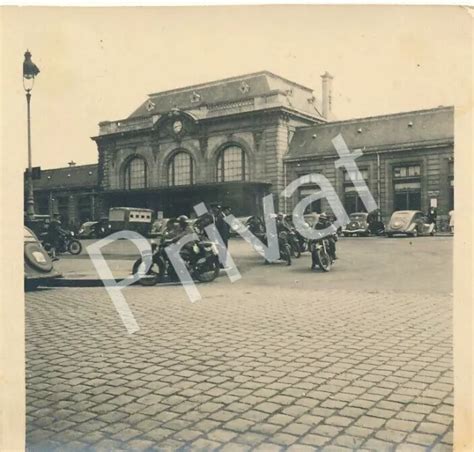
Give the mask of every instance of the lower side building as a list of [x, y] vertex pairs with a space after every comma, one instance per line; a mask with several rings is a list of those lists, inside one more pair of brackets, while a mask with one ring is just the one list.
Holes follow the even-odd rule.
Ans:
[[[427, 212], [430, 207], [436, 207], [440, 226], [447, 222], [449, 211], [454, 209], [454, 158], [453, 107], [442, 107], [434, 109], [329, 123], [296, 130], [285, 160], [287, 181], [312, 173], [321, 174], [328, 179], [348, 213], [367, 211], [353, 182], [353, 178], [364, 180], [378, 206], [385, 221], [397, 210], [419, 210]], [[340, 157], [333, 141], [336, 136], [341, 136], [351, 153], [360, 149], [360, 156], [355, 159], [359, 171], [352, 173], [343, 167], [335, 167]], [[315, 184], [303, 184], [288, 203], [289, 210], [299, 201], [321, 188]], [[323, 198], [308, 206], [307, 211], [332, 211], [329, 200]]]
[[41, 215], [49, 215], [60, 214], [62, 223], [74, 229], [84, 222], [98, 219], [102, 214], [97, 172], [97, 164], [85, 165], [76, 165], [72, 161], [68, 167], [44, 170], [40, 172], [33, 182], [35, 207], [35, 213]]

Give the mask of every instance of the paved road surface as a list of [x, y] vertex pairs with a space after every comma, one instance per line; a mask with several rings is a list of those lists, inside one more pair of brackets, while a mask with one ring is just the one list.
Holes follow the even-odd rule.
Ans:
[[[319, 277], [319, 272], [314, 273], [310, 272], [310, 257], [306, 252], [301, 259], [294, 259], [292, 267], [288, 268], [284, 263], [276, 263], [270, 266], [264, 266], [262, 258], [242, 239], [230, 239], [230, 250], [243, 278], [242, 284], [272, 285], [278, 284], [311, 288], [335, 288], [369, 290], [393, 290], [438, 292], [447, 293], [452, 292], [452, 237], [421, 237], [414, 239], [401, 237], [390, 239], [382, 237], [369, 238], [341, 238], [337, 244], [339, 258], [332, 271]], [[133, 262], [138, 256], [136, 249], [129, 241], [117, 241], [105, 249], [104, 255], [116, 277], [125, 277], [130, 273]], [[85, 249], [80, 256], [63, 255], [58, 266], [65, 275], [77, 273], [97, 276], [94, 268]], [[94, 241], [84, 240], [83, 244], [85, 248]], [[224, 277], [219, 283], [228, 283]]]
[[[331, 273], [309, 272], [309, 257], [303, 257], [290, 268], [277, 264], [266, 266], [238, 239], [232, 242], [232, 250], [244, 278], [232, 285], [224, 276], [214, 283], [199, 286], [203, 299], [190, 304], [181, 287], [130, 287], [124, 292], [141, 330], [129, 337], [103, 288], [77, 288], [45, 289], [26, 295], [27, 360], [27, 443], [30, 450], [147, 450], [343, 450], [452, 450], [452, 308], [450, 275], [451, 238], [422, 238], [410, 239], [344, 239], [339, 242], [340, 258]], [[86, 259], [67, 259], [61, 265], [90, 265]]]

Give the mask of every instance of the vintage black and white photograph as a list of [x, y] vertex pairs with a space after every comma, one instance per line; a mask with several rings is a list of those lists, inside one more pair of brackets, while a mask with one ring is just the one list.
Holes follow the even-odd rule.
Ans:
[[[471, 221], [472, 205], [457, 189], [458, 155], [471, 149], [459, 145], [455, 130], [472, 112], [472, 94], [464, 87], [472, 82], [472, 20], [465, 8], [426, 6], [267, 6], [126, 7], [122, 8], [10, 7], [2, 9], [2, 176], [17, 180], [2, 195], [19, 214], [2, 204], [3, 218], [18, 217], [15, 235], [2, 234], [2, 241], [17, 243], [18, 265], [3, 252], [3, 277], [24, 286], [24, 299], [8, 297], [4, 312], [19, 308], [25, 317], [4, 327], [24, 350], [15, 361], [24, 377], [7, 370], [4, 382], [20, 387], [19, 412], [5, 420], [4, 432], [21, 423], [19, 441], [1, 450], [58, 451], [177, 451], [261, 452], [352, 451], [443, 452], [471, 450], [472, 442], [453, 435], [473, 416], [468, 405], [458, 425], [455, 416], [454, 320], [453, 249], [463, 221]], [[473, 358], [465, 360], [468, 376]]]

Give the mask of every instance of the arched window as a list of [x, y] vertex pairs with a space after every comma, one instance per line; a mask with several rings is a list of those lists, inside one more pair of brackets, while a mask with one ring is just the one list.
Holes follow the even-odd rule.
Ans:
[[147, 166], [145, 160], [139, 157], [135, 157], [131, 160], [130, 160], [125, 169], [124, 176], [124, 183], [125, 189], [131, 189], [146, 188], [147, 184]]
[[218, 182], [237, 181], [248, 180], [249, 176], [249, 170], [248, 159], [244, 150], [237, 145], [232, 145], [222, 150], [218, 157], [217, 164], [217, 178]]
[[169, 163], [168, 168], [168, 183], [170, 186], [181, 185], [189, 185], [193, 184], [193, 160], [190, 154], [186, 152], [177, 152], [172, 158]]

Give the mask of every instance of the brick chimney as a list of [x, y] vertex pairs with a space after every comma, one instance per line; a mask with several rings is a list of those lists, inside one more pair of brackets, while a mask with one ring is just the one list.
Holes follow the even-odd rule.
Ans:
[[332, 115], [332, 84], [333, 76], [327, 72], [326, 72], [321, 76], [322, 80], [322, 114], [325, 119], [330, 119]]

